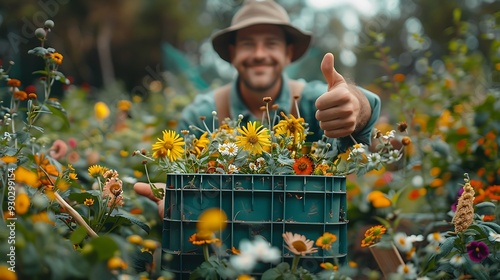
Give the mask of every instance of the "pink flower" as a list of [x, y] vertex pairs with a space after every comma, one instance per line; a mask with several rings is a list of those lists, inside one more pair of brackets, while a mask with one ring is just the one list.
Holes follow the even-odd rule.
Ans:
[[49, 155], [53, 158], [57, 160], [58, 160], [64, 157], [66, 154], [68, 150], [68, 147], [66, 143], [62, 140], [59, 139], [55, 141], [50, 149]]
[[73, 149], [75, 149], [77, 146], [77, 140], [74, 138], [69, 138], [68, 141], [67, 140], [69, 146]]

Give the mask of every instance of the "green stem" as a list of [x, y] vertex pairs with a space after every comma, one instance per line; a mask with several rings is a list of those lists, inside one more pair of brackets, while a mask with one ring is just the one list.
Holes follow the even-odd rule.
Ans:
[[203, 244], [203, 253], [205, 261], [208, 261], [209, 259], [209, 249], [208, 244]]
[[294, 255], [293, 262], [292, 260], [292, 265], [291, 269], [292, 273], [295, 273], [300, 259], [300, 255]]

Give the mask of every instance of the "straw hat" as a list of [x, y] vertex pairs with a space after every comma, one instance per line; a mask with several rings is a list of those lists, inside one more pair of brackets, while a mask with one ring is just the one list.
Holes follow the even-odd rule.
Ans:
[[284, 29], [293, 46], [293, 54], [292, 61], [295, 61], [305, 53], [309, 46], [311, 39], [310, 33], [302, 31], [291, 25], [289, 17], [285, 9], [272, 0], [246, 0], [243, 5], [234, 16], [231, 23], [231, 26], [214, 34], [212, 38], [212, 43], [213, 47], [220, 57], [226, 61], [230, 62], [230, 58], [228, 46], [233, 43], [234, 34], [237, 30], [254, 25], [261, 24], [270, 24], [282, 26]]

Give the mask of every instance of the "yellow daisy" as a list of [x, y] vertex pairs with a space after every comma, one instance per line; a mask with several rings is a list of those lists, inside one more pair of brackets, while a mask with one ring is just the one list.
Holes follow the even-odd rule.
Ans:
[[288, 117], [281, 111], [281, 115], [285, 118], [278, 123], [274, 128], [276, 135], [283, 135], [287, 137], [293, 136], [293, 144], [301, 143], [305, 139], [305, 135], [304, 133], [305, 129], [303, 124], [305, 122], [303, 118], [297, 118], [292, 115]]
[[193, 141], [193, 147], [191, 151], [191, 153], [192, 153], [197, 156], [201, 155], [201, 154], [205, 148], [207, 148], [210, 143], [210, 139], [207, 137], [208, 133], [209, 132], [206, 132], [202, 134], [199, 139], [196, 139], [196, 137]]
[[16, 209], [15, 207], [16, 214], [17, 214], [21, 215], [26, 213], [28, 211], [30, 204], [30, 199], [27, 193], [21, 193], [16, 196], [15, 201]]
[[183, 147], [185, 144], [184, 139], [176, 132], [172, 130], [163, 130], [163, 139], [158, 138], [157, 142], [153, 144], [152, 148], [153, 152], [153, 157], [158, 158], [163, 158], [167, 157], [171, 161], [175, 161], [183, 155], [184, 151]]
[[225, 229], [227, 221], [227, 216], [224, 211], [218, 208], [212, 208], [206, 210], [199, 216], [197, 226], [198, 231], [208, 231], [212, 232], [221, 231]]
[[93, 165], [88, 168], [88, 172], [90, 176], [95, 178], [104, 174], [107, 170], [108, 169], [99, 165]]
[[250, 152], [250, 153], [260, 155], [265, 150], [271, 146], [269, 131], [261, 125], [257, 127], [257, 122], [248, 122], [247, 127], [238, 128], [238, 132], [242, 135], [238, 135], [236, 144], [241, 148]]
[[86, 198], [84, 202], [85, 207], [86, 206], [90, 206], [89, 207], [93, 205], [94, 203], [94, 199], [90, 198]]

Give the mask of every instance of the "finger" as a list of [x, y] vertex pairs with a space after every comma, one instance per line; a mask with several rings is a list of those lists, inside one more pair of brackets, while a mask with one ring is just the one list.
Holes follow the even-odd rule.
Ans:
[[336, 84], [340, 83], [345, 82], [343, 76], [339, 74], [336, 70], [334, 66], [334, 58], [333, 54], [330, 53], [326, 53], [321, 63], [321, 70], [328, 84], [328, 91], [330, 91]]
[[[153, 193], [149, 184], [147, 183], [139, 182], [134, 185], [134, 191], [138, 194], [142, 196], [146, 197], [155, 202], [161, 201], [161, 199], [157, 198]], [[161, 183], [156, 183], [155, 185], [156, 187], [165, 189], [165, 184]]]

